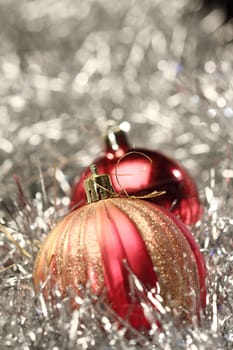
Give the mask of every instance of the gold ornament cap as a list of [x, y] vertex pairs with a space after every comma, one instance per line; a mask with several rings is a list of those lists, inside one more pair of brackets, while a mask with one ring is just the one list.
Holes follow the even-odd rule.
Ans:
[[127, 134], [126, 132], [121, 125], [117, 125], [116, 123], [112, 122], [107, 128], [103, 136], [104, 138], [105, 145], [107, 153], [108, 152], [115, 152], [122, 148], [126, 150], [130, 148], [130, 145], [127, 138]]
[[97, 171], [97, 168], [95, 164], [94, 164], [90, 166], [91, 174], [91, 176], [87, 179], [84, 182], [84, 186], [86, 194], [87, 199], [87, 203], [91, 203], [95, 202], [112, 197], [114, 192], [110, 178], [110, 176], [106, 174], [103, 174], [99, 175]]

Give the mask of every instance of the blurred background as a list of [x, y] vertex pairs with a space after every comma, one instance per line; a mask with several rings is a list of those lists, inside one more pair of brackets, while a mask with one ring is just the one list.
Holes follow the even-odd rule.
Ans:
[[233, 15], [233, 4], [231, 0], [203, 0], [204, 5], [204, 9], [205, 7], [207, 11], [210, 11], [215, 9], [219, 9], [223, 11], [224, 12], [225, 20], [227, 21], [231, 19]]
[[[232, 191], [233, 179], [233, 49], [232, 0], [55, 0], [0, 0], [0, 222], [11, 228], [15, 238], [23, 247], [28, 245], [28, 234], [38, 239], [48, 231], [49, 219], [55, 211], [54, 204], [54, 185], [56, 181], [56, 194], [62, 205], [68, 207], [70, 188], [74, 180], [103, 150], [103, 134], [111, 121], [123, 124], [132, 145], [160, 151], [175, 159], [187, 169], [196, 182], [205, 211], [202, 221], [193, 231], [198, 238], [210, 265], [208, 307], [204, 328], [181, 336], [171, 328], [166, 349], [175, 349], [172, 339], [178, 339], [177, 349], [230, 349], [232, 342], [232, 247], [232, 234], [231, 230], [233, 201]], [[39, 349], [35, 344], [44, 343], [42, 348], [55, 349], [74, 349], [73, 344], [61, 346], [63, 340], [67, 339], [69, 323], [56, 323], [46, 317], [42, 319], [35, 305], [31, 275], [33, 260], [26, 260], [1, 232], [0, 248], [1, 266], [6, 266], [8, 270], [1, 274], [0, 338], [9, 349]], [[14, 203], [19, 199], [19, 181], [29, 201], [34, 205], [28, 220]], [[94, 338], [98, 328], [94, 325], [83, 337], [83, 344], [91, 343], [90, 331]], [[47, 208], [43, 206], [43, 196], [48, 199]], [[15, 270], [8, 269], [14, 262], [18, 262]], [[94, 344], [105, 342], [102, 335]], [[118, 334], [113, 332], [113, 344], [117, 338]], [[110, 349], [106, 342], [103, 348]], [[181, 348], [180, 339], [185, 340]]]

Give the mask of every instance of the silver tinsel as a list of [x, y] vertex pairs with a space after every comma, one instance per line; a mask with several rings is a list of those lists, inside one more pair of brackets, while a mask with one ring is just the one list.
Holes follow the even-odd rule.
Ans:
[[[170, 1], [160, 0], [48, 0], [36, 1], [0, 0], [0, 9], [0, 231], [0, 348], [21, 350], [36, 349], [101, 349], [105, 350], [126, 349], [187, 349], [192, 350], [233, 349], [233, 309], [233, 240], [232, 236], [233, 132], [233, 27], [231, 23], [224, 23], [224, 15], [218, 10], [203, 12], [200, 1], [174, 0]], [[67, 300], [61, 300], [57, 290], [57, 304], [52, 307], [45, 304], [43, 296], [35, 296], [32, 281], [33, 262], [41, 242], [54, 224], [68, 212], [70, 186], [77, 175], [102, 151], [102, 134], [110, 119], [131, 128], [129, 133], [132, 144], [162, 151], [176, 159], [187, 168], [196, 181], [205, 210], [202, 220], [191, 229], [205, 256], [208, 272], [208, 288], [207, 307], [202, 317], [202, 326], [176, 328], [167, 314], [163, 320], [164, 330], [159, 332], [155, 326], [147, 336], [134, 331], [125, 321], [119, 329], [112, 311], [86, 289], [80, 298], [81, 308], [74, 313], [70, 312]]]

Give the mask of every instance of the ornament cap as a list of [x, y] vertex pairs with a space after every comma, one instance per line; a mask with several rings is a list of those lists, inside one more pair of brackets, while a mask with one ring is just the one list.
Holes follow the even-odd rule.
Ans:
[[119, 126], [115, 124], [113, 124], [108, 127], [106, 132], [104, 136], [106, 151], [109, 152], [113, 153], [118, 151], [122, 149], [123, 151], [127, 151], [130, 147], [130, 145], [128, 141], [126, 132]]
[[106, 174], [103, 174], [99, 175], [97, 171], [97, 168], [95, 164], [90, 165], [91, 176], [87, 179], [85, 180], [84, 185], [86, 194], [87, 202], [87, 203], [91, 203], [96, 202], [103, 199], [106, 199], [113, 196], [114, 191], [111, 183], [110, 176]]

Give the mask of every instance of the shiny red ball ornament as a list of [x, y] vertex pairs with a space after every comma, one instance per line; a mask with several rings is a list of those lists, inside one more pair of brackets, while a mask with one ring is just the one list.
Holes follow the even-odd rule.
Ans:
[[[164, 196], [145, 199], [155, 203], [167, 209], [172, 212], [186, 224], [195, 224], [200, 218], [202, 213], [202, 209], [195, 184], [185, 169], [176, 162], [161, 153], [154, 151], [138, 148], [132, 148], [129, 144], [125, 132], [116, 126], [109, 129], [105, 139], [106, 145], [105, 154], [94, 161], [100, 173], [105, 173], [110, 174], [112, 183], [114, 188], [117, 192], [122, 192], [122, 189], [126, 190], [129, 195], [141, 196], [156, 191], [167, 191]], [[86, 178], [90, 176], [89, 166], [81, 175], [80, 179], [75, 182], [72, 189], [70, 206], [71, 210], [85, 204], [85, 197], [84, 182]], [[116, 178], [116, 170], [118, 175]]]
[[[144, 313], [140, 297], [132, 294], [129, 280], [130, 273], [136, 275], [144, 287], [145, 296], [153, 290], [154, 295], [159, 294], [163, 301], [164, 306], [169, 306], [178, 318], [189, 320], [195, 315], [199, 315], [200, 309], [205, 306], [206, 291], [205, 286], [205, 266], [203, 258], [195, 241], [190, 233], [180, 220], [163, 208], [151, 203], [137, 199], [114, 197], [109, 177], [105, 175], [98, 175], [93, 167], [92, 174], [89, 179], [85, 182], [88, 204], [72, 212], [67, 216], [51, 231], [41, 249], [36, 260], [33, 275], [35, 287], [38, 292], [42, 284], [50, 278], [43, 290], [44, 294], [47, 298], [55, 284], [59, 287], [63, 298], [67, 295], [68, 288], [79, 296], [80, 290], [80, 285], [84, 286], [89, 282], [92, 292], [98, 295], [103, 295], [106, 291], [106, 300], [119, 316], [128, 321], [134, 327], [138, 329], [148, 329], [150, 324]], [[156, 309], [156, 303], [150, 300], [151, 305]]]

